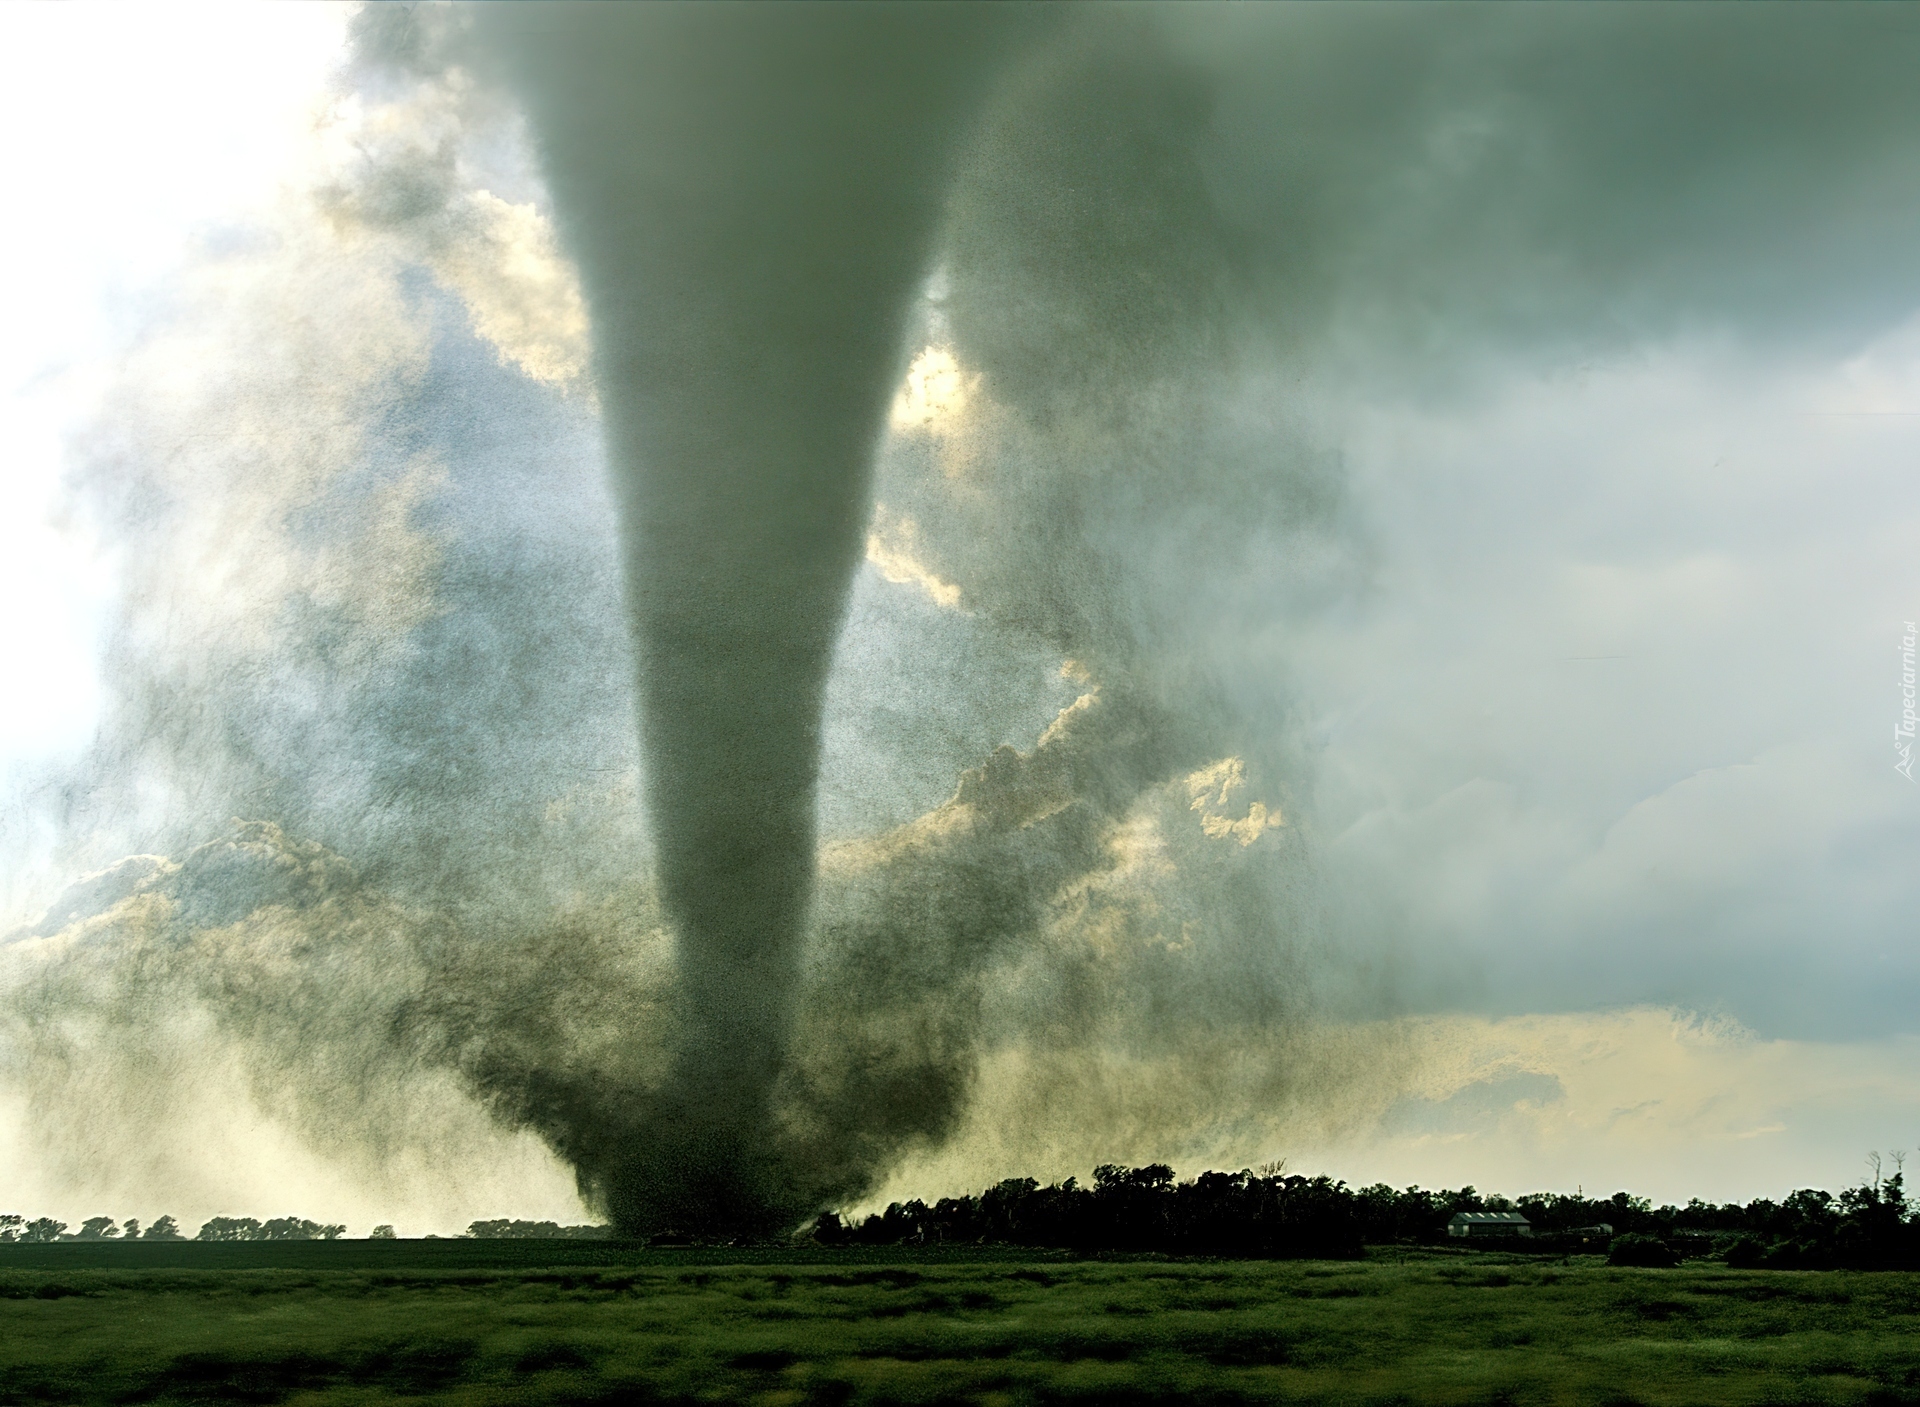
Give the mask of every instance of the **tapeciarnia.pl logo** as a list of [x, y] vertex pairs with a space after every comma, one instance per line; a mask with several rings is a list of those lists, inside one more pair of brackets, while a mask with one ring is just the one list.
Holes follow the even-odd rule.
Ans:
[[1916, 682], [1915, 662], [1916, 624], [1912, 621], [1905, 621], [1901, 652], [1903, 705], [1901, 720], [1894, 730], [1894, 742], [1900, 759], [1894, 769], [1912, 782], [1914, 778], [1912, 750], [1916, 727]]

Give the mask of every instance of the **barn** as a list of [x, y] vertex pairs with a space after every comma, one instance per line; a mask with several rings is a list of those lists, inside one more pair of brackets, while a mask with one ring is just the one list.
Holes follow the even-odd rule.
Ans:
[[1448, 1234], [1453, 1237], [1474, 1238], [1532, 1236], [1532, 1226], [1525, 1216], [1516, 1212], [1456, 1213], [1449, 1221]]

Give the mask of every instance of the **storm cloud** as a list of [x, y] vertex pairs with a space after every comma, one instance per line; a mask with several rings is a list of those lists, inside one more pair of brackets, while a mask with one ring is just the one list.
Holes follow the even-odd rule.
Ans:
[[[1912, 405], [1920, 191], [1907, 22], [1889, 7], [1081, 7], [1070, 12], [607, 7], [367, 9], [301, 179], [274, 204], [201, 239], [144, 325], [71, 457], [73, 499], [123, 561], [98, 743], [29, 792], [78, 888], [26, 919], [9, 951], [9, 1073], [37, 1139], [77, 1169], [76, 1090], [131, 1090], [106, 1128], [153, 1128], [177, 1066], [141, 1054], [210, 1022], [247, 1096], [371, 1187], [437, 1141], [536, 1137], [622, 1225], [772, 1228], [924, 1178], [1065, 1173], [1111, 1157], [1218, 1160], [1426, 1138], [1457, 1123], [1489, 1148], [1520, 1109], [1585, 1096], [1559, 1027], [1496, 1024], [1665, 1003], [1801, 1040], [1903, 1030], [1912, 799], [1880, 787], [1876, 655], [1913, 605], [1897, 416]], [[1605, 1019], [1621, 1041], [1666, 1039], [1645, 1015]]]

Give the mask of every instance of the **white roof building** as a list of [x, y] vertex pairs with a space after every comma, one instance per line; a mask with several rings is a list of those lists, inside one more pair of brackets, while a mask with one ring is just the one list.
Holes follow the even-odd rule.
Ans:
[[1525, 1216], [1516, 1212], [1455, 1213], [1448, 1225], [1448, 1234], [1455, 1237], [1528, 1236], [1532, 1234], [1531, 1224]]

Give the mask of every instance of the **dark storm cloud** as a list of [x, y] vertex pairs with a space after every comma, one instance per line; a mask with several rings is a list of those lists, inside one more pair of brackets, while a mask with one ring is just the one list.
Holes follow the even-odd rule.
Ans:
[[1920, 267], [1911, 237], [1920, 208], [1920, 172], [1910, 158], [1920, 113], [1907, 79], [1920, 39], [1900, 6], [1610, 6], [1299, 6], [1170, 17], [1169, 32], [1217, 78], [1218, 103], [1207, 141], [1209, 190], [1271, 280], [1267, 315], [1292, 338], [1310, 341], [1332, 329], [1359, 340], [1359, 354], [1427, 371], [1490, 339], [1586, 348], [1709, 325], [1830, 351], [1898, 318], [1920, 297]]

